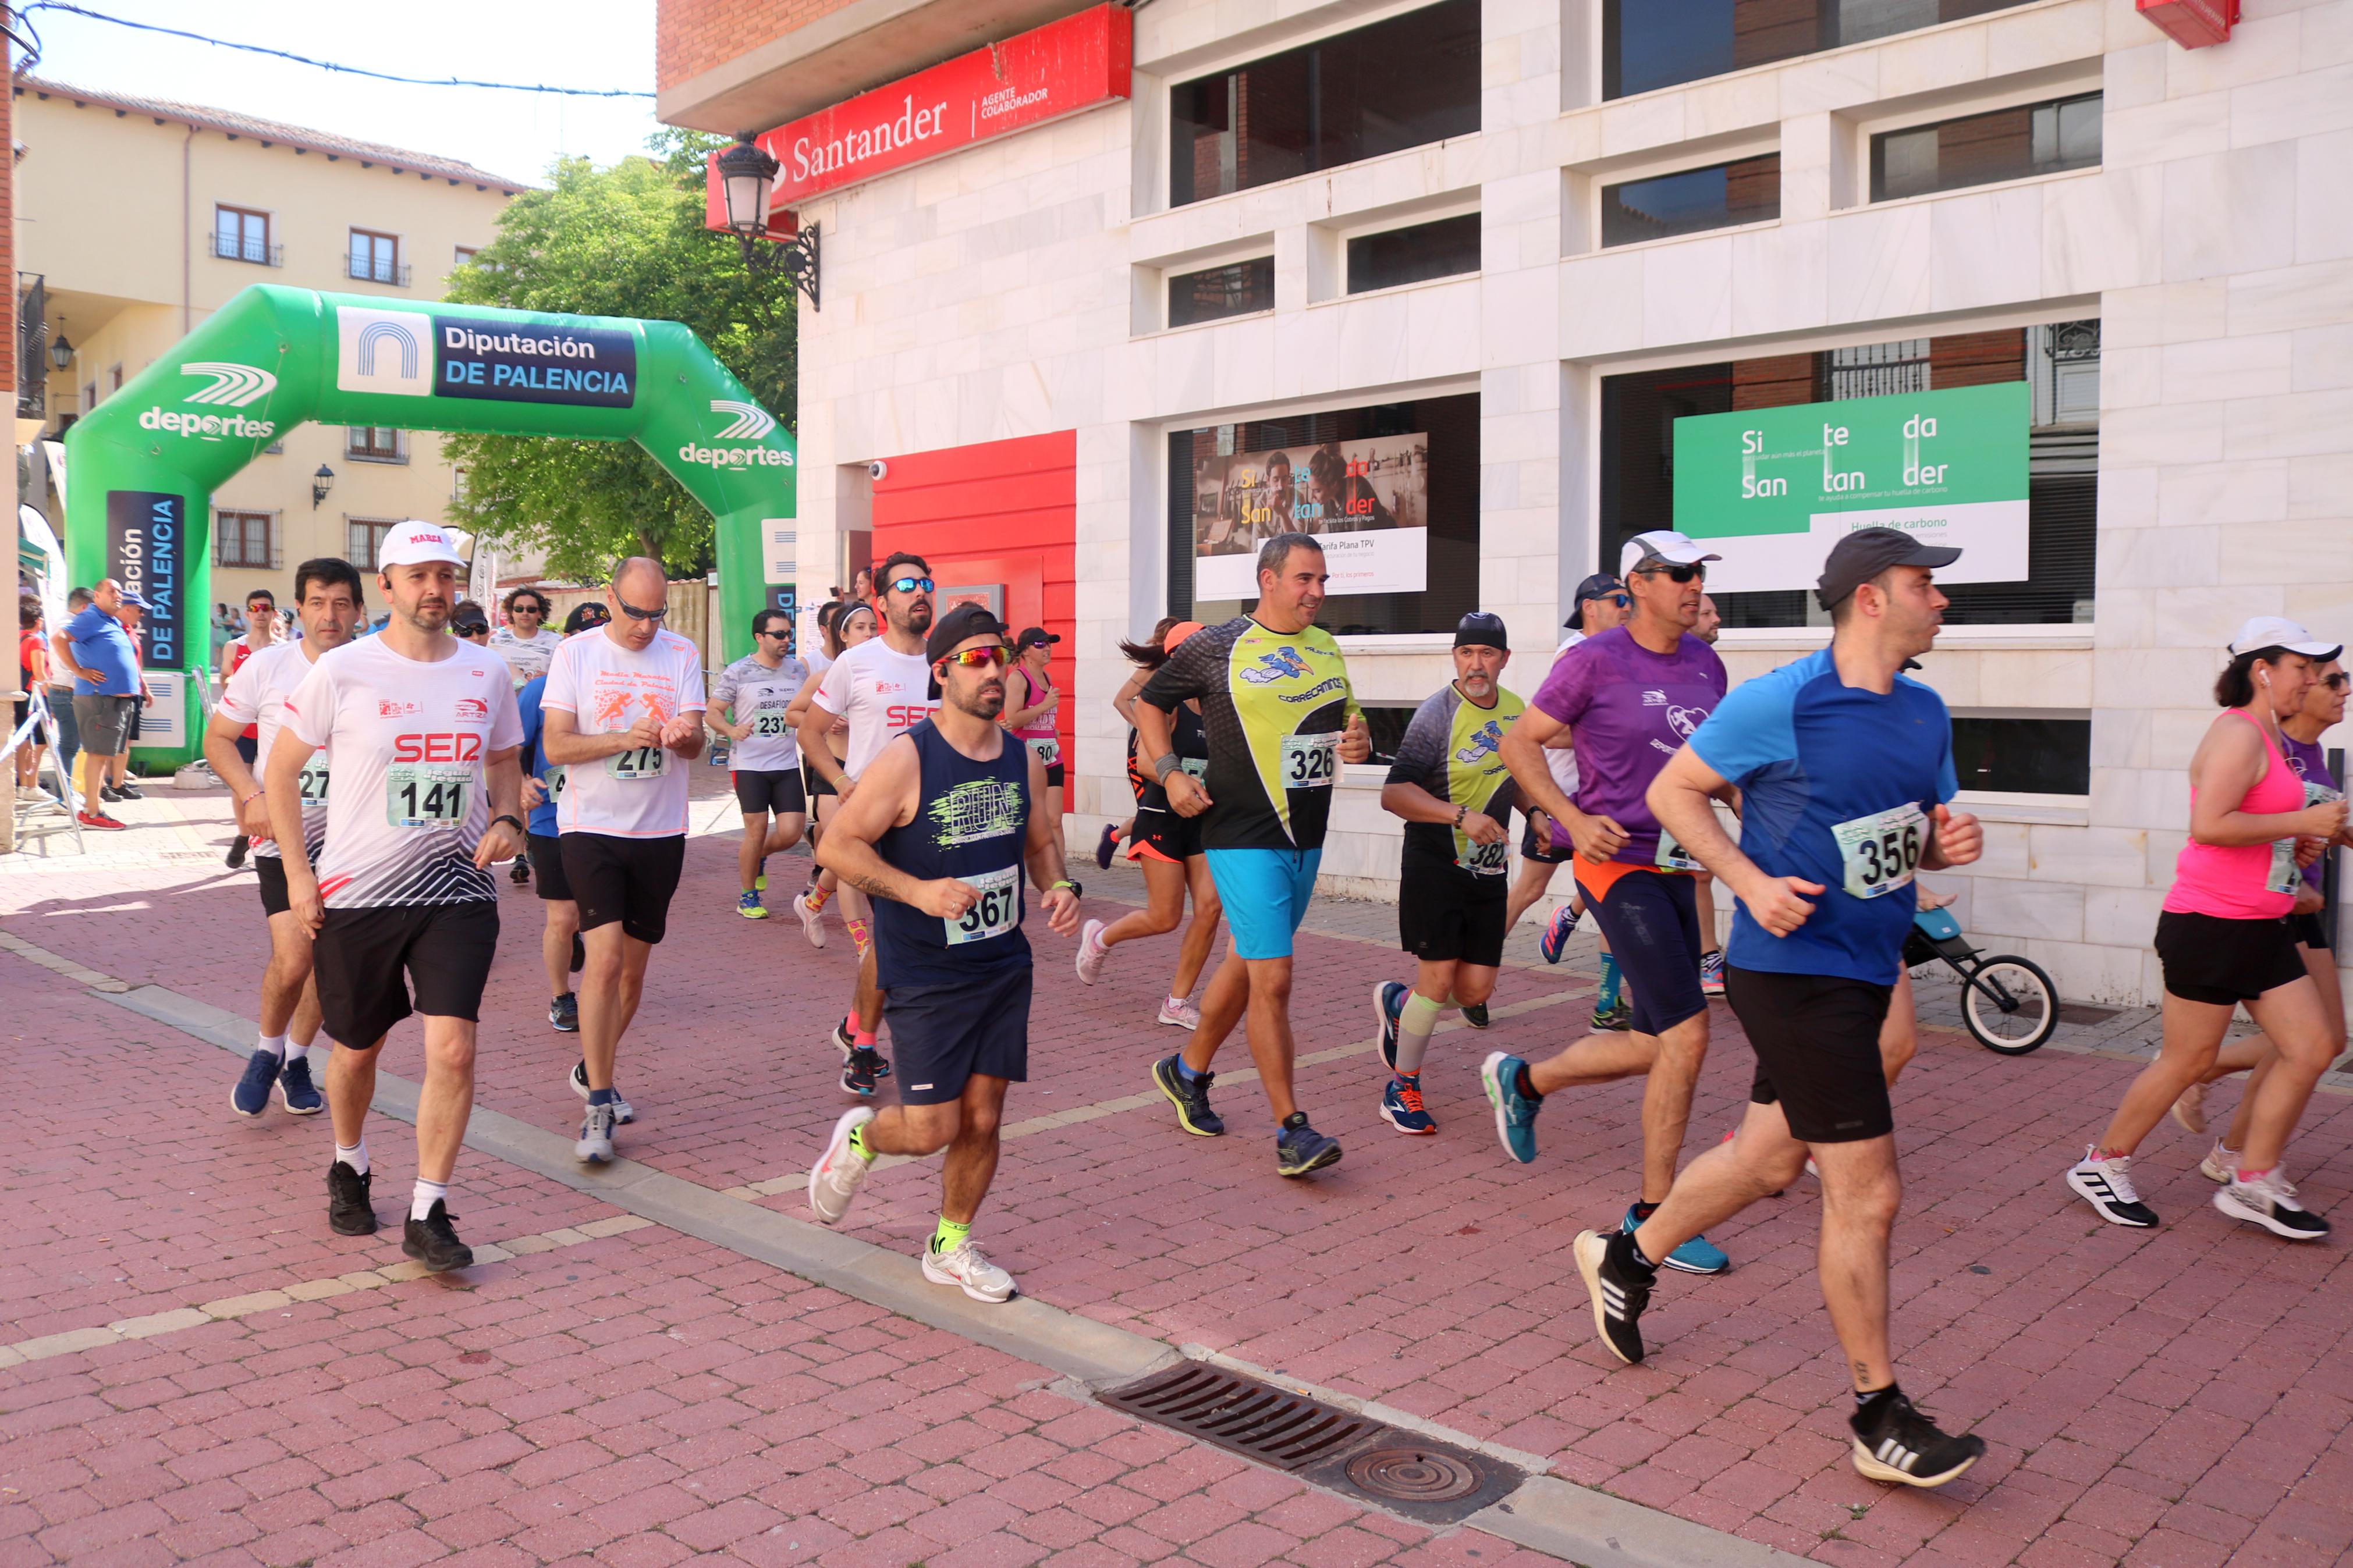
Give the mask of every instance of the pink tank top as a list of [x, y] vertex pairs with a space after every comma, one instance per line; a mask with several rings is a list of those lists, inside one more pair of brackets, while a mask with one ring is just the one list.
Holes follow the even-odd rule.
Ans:
[[[1024, 680], [1024, 700], [1011, 706], [1025, 708], [1035, 705], [1054, 689], [1050, 673], [1041, 681], [1025, 668], [1017, 667], [1013, 672]], [[1052, 741], [1057, 735], [1057, 711], [1050, 711], [1035, 716], [1029, 724], [1013, 732], [1026, 741], [1039, 740]]]
[[[2271, 843], [2230, 847], [2205, 845], [2193, 839], [2185, 844], [2177, 859], [2175, 880], [2161, 904], [2166, 911], [2200, 913], [2219, 918], [2272, 920], [2289, 915], [2295, 900], [2293, 892], [2273, 892], [2268, 887], [2275, 850]], [[2264, 774], [2247, 794], [2239, 808], [2251, 815], [2270, 815], [2301, 810], [2305, 804], [2304, 787], [2262, 725], [2251, 717], [2233, 709], [2235, 714], [2258, 728], [2269, 760]]]

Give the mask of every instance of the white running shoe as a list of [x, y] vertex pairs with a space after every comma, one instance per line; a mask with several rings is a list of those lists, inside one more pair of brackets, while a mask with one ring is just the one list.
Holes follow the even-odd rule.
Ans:
[[608, 1163], [615, 1157], [611, 1132], [615, 1123], [614, 1107], [609, 1103], [605, 1105], [591, 1105], [586, 1108], [580, 1135], [575, 1146], [575, 1157], [584, 1163]]
[[2325, 1239], [2330, 1228], [2326, 1219], [2305, 1209], [2296, 1197], [2295, 1186], [2275, 1169], [2247, 1182], [2234, 1178], [2214, 1194], [2214, 1206], [2227, 1215], [2258, 1225], [2286, 1239], [2305, 1241]]
[[1075, 967], [1078, 977], [1082, 983], [1091, 986], [1097, 984], [1108, 956], [1108, 949], [1100, 943], [1100, 936], [1105, 923], [1095, 919], [1084, 922], [1075, 959]]
[[2174, 1121], [2185, 1130], [2195, 1135], [2202, 1134], [2208, 1128], [2204, 1107], [2209, 1090], [2209, 1085], [2200, 1083], [2186, 1089], [2169, 1109]]
[[935, 1251], [926, 1245], [921, 1265], [924, 1278], [932, 1283], [958, 1286], [973, 1300], [993, 1303], [1005, 1301], [1016, 1293], [1016, 1283], [1008, 1272], [992, 1263], [968, 1240], [946, 1252]]
[[798, 918], [806, 937], [812, 947], [822, 950], [826, 945], [827, 940], [821, 910], [811, 909], [806, 902], [807, 894], [805, 890], [795, 896], [792, 901], [793, 910]]
[[838, 1121], [827, 1148], [809, 1173], [808, 1193], [810, 1206], [821, 1222], [829, 1226], [841, 1218], [871, 1169], [871, 1163], [851, 1151], [849, 1142], [850, 1131], [871, 1121], [876, 1114], [871, 1107], [860, 1106], [846, 1112]]
[[2226, 1184], [2234, 1180], [2241, 1151], [2231, 1150], [2219, 1139], [2199, 1165], [2200, 1173], [2212, 1182]]
[[[586, 1072], [585, 1061], [575, 1061], [567, 1081], [575, 1093], [586, 1102], [591, 1092]], [[616, 1125], [628, 1125], [634, 1121], [634, 1107], [619, 1095], [617, 1084], [612, 1103]]]
[[2137, 1228], [2150, 1228], [2160, 1223], [2153, 1211], [2141, 1203], [2130, 1178], [2131, 1156], [2119, 1156], [2105, 1160], [2096, 1159], [2096, 1146], [2087, 1148], [2086, 1156], [2069, 1170], [2065, 1178], [2072, 1190], [2090, 1203], [2108, 1223]]
[[1197, 1030], [1200, 1024], [1200, 1016], [1198, 1006], [1188, 999], [1181, 998], [1165, 999], [1156, 1016], [1156, 1023]]

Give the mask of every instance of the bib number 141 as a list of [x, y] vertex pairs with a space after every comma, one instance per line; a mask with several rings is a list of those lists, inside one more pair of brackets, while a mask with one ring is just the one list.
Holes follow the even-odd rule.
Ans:
[[391, 826], [405, 828], [449, 828], [462, 826], [468, 816], [471, 791], [475, 786], [474, 770], [468, 764], [393, 763], [386, 775], [386, 816]]

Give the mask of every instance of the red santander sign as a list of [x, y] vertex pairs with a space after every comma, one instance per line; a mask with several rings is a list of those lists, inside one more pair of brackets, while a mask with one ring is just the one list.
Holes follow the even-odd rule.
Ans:
[[[1132, 80], [1132, 16], [1124, 5], [1106, 4], [984, 47], [762, 134], [756, 140], [780, 164], [772, 196], [772, 212], [788, 209], [817, 196], [986, 141], [1130, 96]], [[713, 154], [707, 179], [706, 225], [724, 228], [724, 206]], [[790, 233], [794, 224], [788, 217], [771, 224], [776, 231]]]

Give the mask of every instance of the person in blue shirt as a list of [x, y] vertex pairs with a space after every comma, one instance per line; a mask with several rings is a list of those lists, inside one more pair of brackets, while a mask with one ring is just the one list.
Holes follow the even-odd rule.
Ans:
[[[1901, 1190], [1880, 1040], [1916, 900], [1915, 873], [1974, 862], [1983, 847], [1976, 818], [1949, 810], [1957, 787], [1944, 701], [1902, 669], [1932, 646], [1947, 602], [1931, 577], [1960, 554], [1890, 528], [1849, 532], [1831, 550], [1816, 591], [1834, 626], [1831, 647], [1733, 689], [1651, 784], [1647, 804], [1661, 824], [1738, 898], [1725, 965], [1727, 996], [1758, 1061], [1749, 1104], [1735, 1139], [1686, 1165], [1654, 1214], [1630, 1231], [1580, 1234], [1573, 1247], [1605, 1346], [1630, 1364], [1644, 1358], [1639, 1323], [1662, 1261], [1680, 1244], [1795, 1182], [1811, 1154], [1823, 1189], [1819, 1282], [1853, 1380], [1852, 1464], [1871, 1480], [1936, 1487], [1960, 1476], [1985, 1452], [1982, 1438], [1946, 1434], [1901, 1394], [1889, 1349], [1888, 1245]], [[1736, 847], [1717, 822], [1712, 803], [1737, 790], [1742, 826]]]
[[143, 699], [137, 647], [120, 616], [124, 605], [144, 610], [144, 600], [110, 577], [95, 585], [90, 605], [70, 618], [60, 630], [54, 645], [75, 679], [73, 710], [81, 744], [82, 800], [77, 818], [84, 828], [120, 829], [128, 826], [100, 809], [106, 770], [113, 758], [126, 751], [132, 710]]
[[[527, 837], [529, 857], [545, 913], [542, 954], [553, 993], [547, 1016], [552, 1026], [560, 1032], [577, 1033], [577, 999], [570, 988], [569, 974], [581, 966], [578, 908], [564, 871], [558, 843], [557, 805], [566, 775], [564, 765], [546, 763], [542, 748], [543, 719], [541, 703], [547, 679], [543, 672], [517, 689], [516, 700], [522, 725], [523, 803], [528, 808]], [[575, 1089], [586, 1095], [585, 1067], [575, 1064]]]

